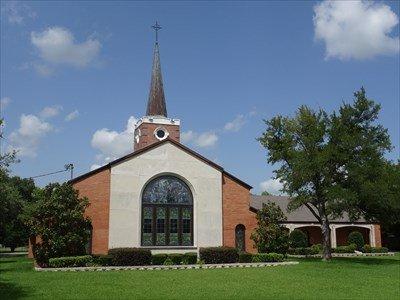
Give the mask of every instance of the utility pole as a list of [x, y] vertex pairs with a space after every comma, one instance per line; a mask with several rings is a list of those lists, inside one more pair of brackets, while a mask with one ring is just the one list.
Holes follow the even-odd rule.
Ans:
[[65, 165], [65, 170], [69, 170], [70, 172], [70, 179], [73, 179], [73, 175], [74, 165], [71, 163]]

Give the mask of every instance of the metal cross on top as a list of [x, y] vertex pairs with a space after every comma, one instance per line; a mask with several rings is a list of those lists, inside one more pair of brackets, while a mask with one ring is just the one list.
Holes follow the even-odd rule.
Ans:
[[158, 32], [162, 27], [158, 24], [157, 20], [155, 24], [156, 25], [151, 26], [155, 31], [155, 35], [156, 39], [155, 40], [157, 44], [158, 41]]

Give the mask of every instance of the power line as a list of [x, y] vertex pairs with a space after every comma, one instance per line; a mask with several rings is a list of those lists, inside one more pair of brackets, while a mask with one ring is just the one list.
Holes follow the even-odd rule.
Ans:
[[43, 177], [59, 173], [70, 171], [71, 177], [72, 180], [73, 178], [73, 173], [74, 165], [71, 163], [65, 165], [63, 170], [56, 171], [48, 173], [38, 175], [29, 177], [32, 179], [36, 178]]
[[46, 176], [55, 174], [63, 172], [64, 172], [68, 171], [65, 169], [63, 170], [61, 170], [53, 172], [42, 174], [34, 176], [29, 177], [32, 179]]

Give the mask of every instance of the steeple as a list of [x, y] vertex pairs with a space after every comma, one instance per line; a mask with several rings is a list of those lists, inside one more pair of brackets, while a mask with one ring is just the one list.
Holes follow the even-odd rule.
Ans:
[[161, 28], [157, 22], [152, 28], [155, 30], [156, 35], [156, 39], [154, 48], [153, 63], [152, 69], [151, 82], [146, 114], [148, 116], [162, 116], [167, 117], [167, 112], [165, 99], [163, 87], [162, 75], [161, 70], [159, 50], [158, 37], [158, 32]]
[[135, 125], [134, 138], [134, 151], [137, 151], [145, 147], [163, 140], [167, 138], [179, 142], [180, 140], [180, 120], [175, 118], [168, 118], [167, 113], [162, 78], [159, 53], [158, 32], [161, 28], [157, 22], [152, 27], [155, 31], [155, 41], [153, 61], [149, 99], [148, 99], [146, 115], [139, 119]]

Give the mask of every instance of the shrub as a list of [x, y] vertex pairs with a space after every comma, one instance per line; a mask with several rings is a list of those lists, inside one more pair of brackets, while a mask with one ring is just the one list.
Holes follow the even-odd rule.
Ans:
[[93, 259], [90, 255], [86, 255], [84, 256], [74, 256], [68, 257], [50, 258], [49, 261], [49, 267], [56, 268], [78, 267], [83, 267], [87, 266], [92, 263]]
[[152, 265], [163, 265], [164, 263], [167, 258], [167, 254], [155, 254], [153, 255], [152, 256]]
[[262, 209], [257, 212], [257, 222], [258, 226], [251, 235], [251, 239], [253, 240], [256, 247], [259, 253], [272, 252], [286, 254], [288, 249], [288, 235], [287, 228], [281, 223], [286, 221], [286, 217], [278, 205], [272, 202], [268, 202], [263, 204]]
[[312, 251], [315, 255], [316, 254], [322, 253], [323, 247], [321, 244], [315, 244], [311, 246]]
[[289, 246], [292, 248], [308, 247], [308, 243], [306, 234], [302, 231], [298, 229], [296, 229], [292, 231], [289, 236]]
[[209, 247], [207, 248], [200, 248], [200, 259], [204, 261], [205, 264], [232, 263], [238, 262], [239, 256], [238, 251], [236, 248], [226, 247]]
[[95, 265], [102, 266], [111, 266], [112, 264], [112, 256], [110, 255], [92, 255], [93, 260], [93, 264]]
[[78, 191], [73, 188], [69, 183], [51, 183], [42, 189], [36, 189], [33, 194], [33, 201], [31, 206], [27, 207], [26, 216], [27, 223], [31, 231], [32, 236], [41, 237], [33, 244], [34, 252], [34, 256], [37, 263], [42, 266], [46, 266], [50, 258], [54, 258], [86, 255], [86, 245], [90, 236], [91, 221], [85, 214], [85, 209], [89, 206], [89, 201], [86, 197], [80, 199]]
[[388, 248], [384, 247], [371, 247], [371, 246], [367, 244], [362, 248], [362, 252], [367, 253], [388, 253]]
[[151, 251], [147, 249], [135, 248], [115, 248], [109, 250], [109, 253], [112, 257], [112, 264], [116, 266], [129, 266], [146, 265], [150, 265], [152, 260]]
[[332, 252], [335, 253], [354, 253], [354, 252], [357, 248], [358, 247], [354, 244], [351, 244], [347, 246], [339, 246], [336, 248], [332, 248]]
[[314, 255], [319, 253], [320, 251], [321, 250], [317, 247], [299, 247], [297, 248], [289, 248], [288, 253], [292, 255]]
[[166, 259], [170, 259], [173, 263], [174, 265], [178, 265], [181, 264], [183, 258], [183, 254], [171, 253], [173, 254], [168, 254], [167, 256], [168, 258]]
[[185, 265], [190, 264], [196, 264], [197, 260], [197, 253], [193, 253], [187, 253], [183, 254], [183, 255], [182, 259], [181, 264]]
[[364, 240], [363, 236], [360, 232], [356, 231], [354, 231], [350, 233], [348, 237], [348, 245], [355, 244], [357, 248], [356, 249], [360, 251], [361, 251], [364, 245]]
[[170, 257], [166, 257], [168, 258], [164, 261], [163, 265], [174, 265], [175, 264]]
[[259, 254], [254, 254], [252, 257], [252, 262], [280, 262], [284, 260], [284, 256], [283, 254], [273, 253], [257, 253]]
[[245, 252], [241, 252], [240, 254], [239, 252], [239, 262], [244, 263], [248, 263], [252, 262], [253, 254]]

